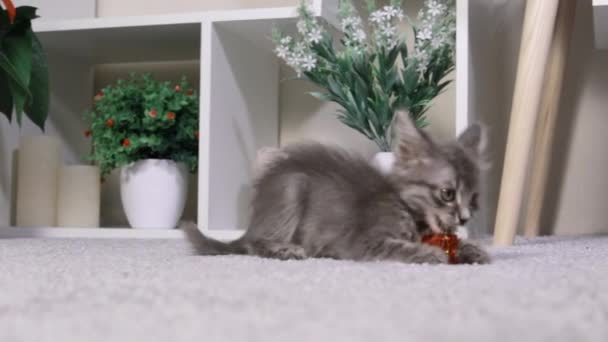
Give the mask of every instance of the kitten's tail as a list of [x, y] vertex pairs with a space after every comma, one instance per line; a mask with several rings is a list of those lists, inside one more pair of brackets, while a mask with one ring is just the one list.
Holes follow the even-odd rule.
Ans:
[[180, 225], [180, 229], [183, 230], [189, 243], [191, 244], [197, 254], [202, 255], [216, 255], [239, 254], [247, 254], [247, 252], [239, 240], [227, 243], [210, 238], [202, 234], [195, 223], [191, 222], [187, 222]]

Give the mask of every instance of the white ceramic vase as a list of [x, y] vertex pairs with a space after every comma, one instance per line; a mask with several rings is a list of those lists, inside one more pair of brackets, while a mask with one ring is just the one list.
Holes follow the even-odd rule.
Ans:
[[124, 210], [130, 225], [134, 228], [159, 229], [168, 229], [175, 228], [182, 216], [186, 201], [188, 188], [187, 167], [183, 164], [163, 159], [146, 159], [131, 164], [122, 168], [120, 177], [121, 197]]
[[383, 174], [388, 175], [392, 171], [395, 161], [395, 157], [393, 152], [380, 152], [375, 154], [371, 161], [371, 165]]

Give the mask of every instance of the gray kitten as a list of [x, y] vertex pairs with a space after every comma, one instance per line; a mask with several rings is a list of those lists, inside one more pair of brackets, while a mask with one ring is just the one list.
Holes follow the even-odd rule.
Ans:
[[[392, 175], [384, 176], [370, 166], [368, 161], [339, 149], [312, 143], [295, 145], [281, 149], [277, 157], [265, 163], [257, 178], [255, 195], [252, 204], [253, 211], [249, 228], [241, 239], [226, 244], [197, 235], [198, 249], [203, 254], [246, 254], [279, 259], [301, 259], [309, 257], [322, 257], [365, 261], [378, 260], [390, 260], [408, 263], [447, 263], [447, 256], [441, 249], [421, 243], [421, 237], [429, 233], [453, 232], [457, 226], [467, 222], [476, 208], [481, 138], [481, 128], [477, 125], [470, 126], [455, 142], [445, 145], [436, 144], [426, 133], [416, 128], [407, 113], [396, 113], [395, 123], [397, 142], [395, 150], [396, 161]], [[486, 263], [490, 261], [488, 254], [478, 246], [466, 241], [460, 241], [457, 257], [461, 263]]]

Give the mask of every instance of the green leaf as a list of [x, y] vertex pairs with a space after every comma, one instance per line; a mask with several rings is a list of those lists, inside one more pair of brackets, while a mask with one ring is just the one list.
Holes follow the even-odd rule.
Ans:
[[438, 94], [442, 92], [446, 86], [447, 86], [453, 81], [451, 80], [447, 80], [437, 85], [436, 89], [437, 93]]
[[16, 18], [16, 22], [23, 21], [28, 21], [39, 17], [36, 13], [37, 9], [36, 7], [28, 6], [20, 6], [16, 8], [17, 13]]
[[[6, 77], [5, 79], [9, 89], [9, 94], [11, 94], [11, 98], [12, 102], [11, 107], [14, 107], [18, 123], [21, 123], [22, 114], [23, 108], [28, 97], [29, 91], [27, 88], [25, 89], [12, 77]], [[11, 74], [13, 70], [11, 70], [12, 66], [8, 60], [5, 55], [0, 52], [0, 62], [1, 66], [6, 66], [5, 70], [9, 70], [9, 73], [5, 72], [5, 74]]]
[[49, 103], [49, 76], [47, 60], [41, 44], [37, 37], [33, 34], [32, 45], [32, 67], [31, 80], [29, 89], [32, 96], [32, 101], [26, 106], [25, 111], [30, 120], [44, 131], [44, 125], [48, 115]]
[[8, 83], [8, 76], [0, 69], [0, 112], [4, 114], [10, 122], [12, 118], [13, 104], [11, 91]]
[[329, 90], [335, 95], [341, 98], [344, 98], [343, 94], [340, 88], [340, 85], [336, 82], [334, 78], [330, 76], [329, 78], [328, 76], [328, 82]]
[[13, 66], [17, 77], [19, 78], [21, 84], [26, 88], [28, 88], [31, 74], [32, 54], [32, 38], [33, 34], [30, 27], [21, 32], [12, 32], [6, 35], [3, 40], [2, 49], [6, 56]]
[[22, 91], [28, 92], [28, 84], [22, 83], [17, 71], [12, 63], [3, 51], [0, 51], [0, 70], [4, 71], [10, 81], [14, 82], [18, 86], [20, 87]]
[[401, 58], [404, 63], [404, 65], [406, 65], [405, 61], [406, 63], [409, 54], [407, 44], [404, 42], [402, 42], [399, 47]]
[[5, 77], [0, 70], [0, 113], [4, 114], [10, 123], [13, 116], [13, 99], [7, 80], [3, 78]]
[[13, 100], [18, 122], [21, 122], [21, 115], [28, 101], [31, 101], [31, 94], [29, 90], [29, 85], [31, 77], [32, 63], [32, 30], [29, 28], [22, 32], [18, 30], [8, 33], [4, 38], [2, 48], [6, 58], [12, 67], [11, 71], [4, 66], [5, 72], [7, 69], [11, 73], [12, 79], [9, 84], [13, 94]]
[[321, 92], [309, 92], [309, 94], [318, 99], [321, 101], [331, 101], [333, 98], [330, 94]]
[[406, 44], [402, 42], [390, 50], [388, 55], [386, 67], [389, 68], [393, 67], [399, 54], [401, 51], [401, 45], [405, 45]]

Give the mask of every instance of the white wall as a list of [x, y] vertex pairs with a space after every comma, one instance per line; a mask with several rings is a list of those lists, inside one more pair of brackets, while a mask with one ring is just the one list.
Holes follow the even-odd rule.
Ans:
[[593, 46], [594, 38], [591, 0], [578, 1], [576, 20], [576, 26], [570, 48], [568, 64], [564, 81], [565, 87], [560, 106], [550, 181], [547, 196], [547, 209], [543, 214], [543, 226], [553, 227], [556, 234], [597, 233], [608, 233], [608, 207], [606, 203], [608, 199], [608, 153], [606, 149], [608, 144], [608, 51], [596, 51]]
[[470, 110], [475, 117], [488, 128], [488, 137], [487, 156], [491, 163], [490, 169], [483, 173], [483, 189], [481, 194], [482, 212], [475, 219], [473, 223], [475, 231], [482, 233], [490, 233], [493, 229], [502, 171], [504, 153], [509, 122], [510, 109], [517, 63], [525, 0], [470, 0], [470, 27], [469, 31], [470, 39], [471, 68], [470, 83]]
[[31, 6], [36, 7], [39, 9], [37, 13], [40, 17], [47, 18], [66, 19], [88, 17], [95, 17], [96, 13], [96, 0], [52, 0], [52, 6], [49, 6], [50, 0], [13, 0], [15, 6]]
[[[570, 46], [554, 144], [549, 179], [541, 223], [541, 232], [560, 234], [608, 233], [608, 213], [606, 206], [608, 183], [606, 176], [608, 169], [608, 155], [604, 150], [608, 143], [608, 111], [608, 99], [606, 95], [608, 88], [608, 52], [593, 49], [593, 20], [590, 0], [579, 0], [577, 6], [575, 28]], [[472, 107], [482, 120], [491, 127], [490, 152], [493, 158], [494, 166], [487, 176], [486, 212], [479, 226], [489, 232], [493, 228], [504, 154], [519, 46], [525, 4], [525, 0], [474, 0], [472, 4], [471, 50], [474, 70]]]

